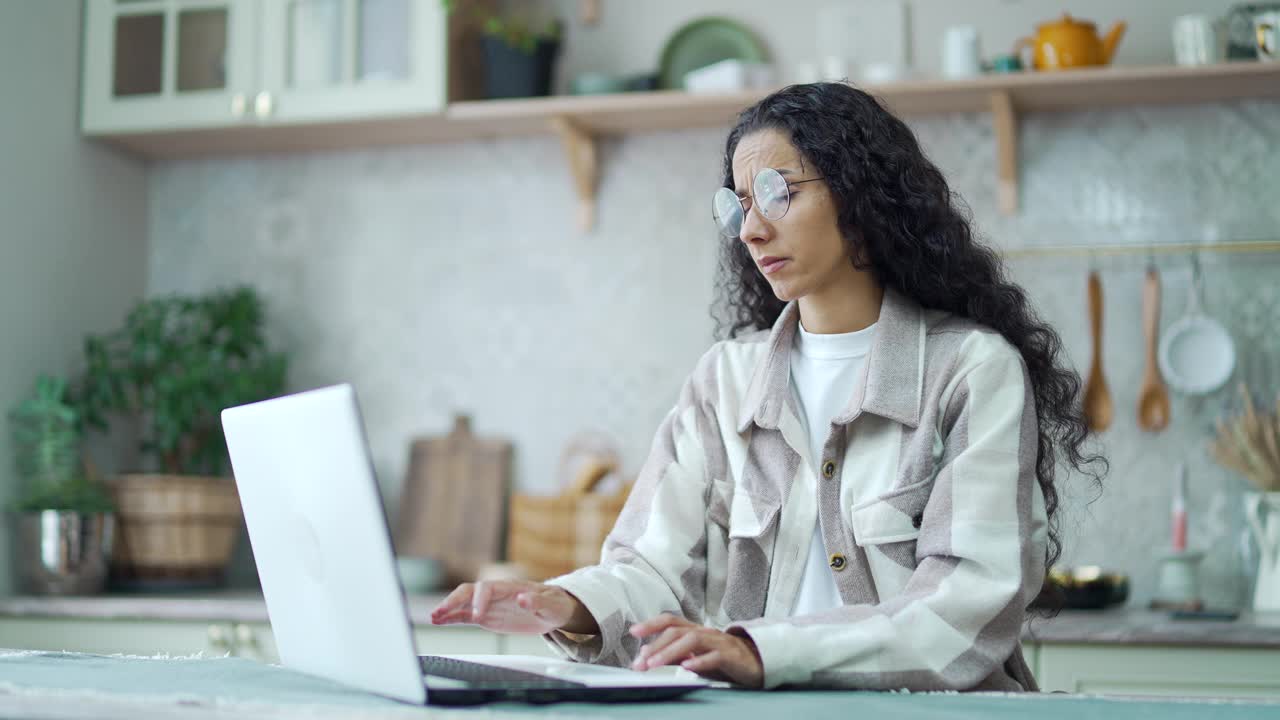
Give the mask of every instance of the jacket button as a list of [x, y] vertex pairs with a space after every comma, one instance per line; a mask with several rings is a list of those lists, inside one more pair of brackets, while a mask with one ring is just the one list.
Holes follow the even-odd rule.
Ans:
[[912, 517], [912, 524], [915, 529], [920, 529], [922, 522], [922, 515], [916, 515]]
[[829, 564], [831, 568], [836, 571], [842, 571], [846, 566], [846, 559], [844, 555], [840, 553], [835, 553], [830, 556]]
[[834, 461], [828, 460], [822, 465], [822, 474], [825, 479], [830, 479], [834, 476], [836, 467]]

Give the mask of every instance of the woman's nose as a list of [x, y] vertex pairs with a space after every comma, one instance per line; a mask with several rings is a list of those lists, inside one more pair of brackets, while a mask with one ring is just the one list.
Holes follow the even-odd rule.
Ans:
[[748, 244], [755, 242], [765, 242], [771, 237], [772, 227], [762, 216], [754, 205], [744, 214], [744, 218], [740, 233], [740, 240]]

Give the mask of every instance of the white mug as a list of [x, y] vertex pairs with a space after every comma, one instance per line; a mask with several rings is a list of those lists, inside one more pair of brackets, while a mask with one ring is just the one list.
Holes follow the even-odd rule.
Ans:
[[822, 58], [821, 71], [821, 77], [823, 81], [832, 82], [844, 82], [849, 80], [849, 68], [847, 60], [843, 57], [836, 55], [830, 55]]
[[1254, 18], [1255, 41], [1259, 60], [1268, 61], [1275, 61], [1280, 60], [1280, 12], [1274, 11], [1257, 14]]
[[962, 78], [978, 75], [982, 73], [978, 32], [975, 27], [967, 25], [949, 27], [945, 32], [942, 57], [942, 73], [946, 78]]
[[1179, 16], [1174, 20], [1172, 34], [1175, 60], [1178, 65], [1205, 65], [1219, 62], [1218, 37], [1213, 22], [1207, 15], [1196, 13]]

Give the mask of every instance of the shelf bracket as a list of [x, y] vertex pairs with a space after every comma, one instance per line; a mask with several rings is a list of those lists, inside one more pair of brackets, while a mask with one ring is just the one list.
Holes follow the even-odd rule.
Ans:
[[551, 124], [561, 139], [573, 177], [579, 202], [578, 217], [579, 228], [585, 232], [594, 227], [597, 188], [599, 169], [596, 139], [590, 132], [566, 116], [558, 116], [551, 119]]
[[1018, 130], [1018, 116], [1009, 92], [1005, 91], [991, 92], [989, 100], [996, 142], [996, 154], [998, 178], [997, 191], [997, 201], [1000, 212], [1005, 215], [1013, 215], [1017, 213], [1019, 201]]

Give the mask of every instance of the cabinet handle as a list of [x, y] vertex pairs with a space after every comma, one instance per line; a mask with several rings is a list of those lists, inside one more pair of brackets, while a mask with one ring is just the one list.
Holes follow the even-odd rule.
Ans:
[[249, 651], [256, 655], [260, 655], [260, 649], [258, 643], [257, 637], [252, 628], [243, 624], [237, 623], [234, 627], [234, 634], [236, 641], [236, 656], [242, 656], [243, 649]]
[[212, 649], [216, 651], [223, 651], [233, 654], [233, 644], [231, 635], [228, 629], [221, 625], [215, 624], [208, 627], [207, 635], [209, 644]]
[[241, 93], [236, 93], [231, 100], [231, 112], [233, 116], [238, 118], [243, 116], [245, 114], [247, 102], [245, 94]]
[[267, 91], [260, 91], [255, 98], [255, 112], [258, 117], [267, 117], [271, 115], [273, 111], [273, 99], [271, 93]]

